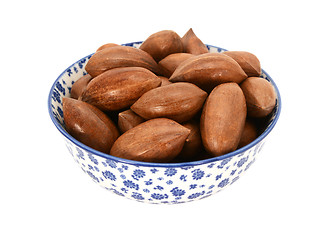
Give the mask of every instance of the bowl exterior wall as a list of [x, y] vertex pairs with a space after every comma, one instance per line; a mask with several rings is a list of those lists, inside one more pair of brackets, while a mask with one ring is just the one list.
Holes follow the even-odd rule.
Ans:
[[135, 165], [118, 161], [117, 158], [109, 156], [106, 158], [99, 156], [79, 147], [69, 140], [65, 138], [65, 142], [68, 149], [74, 159], [85, 173], [92, 178], [92, 180], [101, 186], [117, 194], [134, 200], [151, 203], [181, 203], [203, 198], [207, 197], [224, 189], [238, 180], [241, 175], [248, 170], [250, 166], [254, 163], [265, 141], [259, 143], [250, 149], [240, 154], [223, 160], [205, 164], [181, 167], [161, 167], [155, 166], [151, 167]]

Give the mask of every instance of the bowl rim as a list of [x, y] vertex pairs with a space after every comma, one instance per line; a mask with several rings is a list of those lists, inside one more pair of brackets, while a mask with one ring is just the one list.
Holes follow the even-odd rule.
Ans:
[[[92, 53], [80, 59], [65, 69], [57, 78], [53, 84], [50, 90], [48, 97], [48, 110], [50, 117], [52, 121], [56, 127], [67, 139], [86, 151], [103, 158], [112, 160], [126, 164], [130, 164], [136, 166], [157, 167], [172, 168], [185, 167], [189, 167], [211, 163], [219, 161], [236, 156], [246, 151], [254, 146], [263, 140], [272, 130], [275, 126], [279, 118], [281, 111], [281, 98], [279, 90], [276, 84], [269, 74], [262, 68], [262, 71], [269, 79], [273, 86], [275, 90], [277, 97], [276, 106], [276, 113], [275, 117], [268, 127], [262, 134], [253, 141], [247, 145], [232, 152], [219, 156], [196, 161], [176, 163], [160, 163], [144, 162], [116, 157], [96, 150], [92, 148], [87, 146], [74, 138], [58, 123], [52, 112], [51, 102], [52, 100], [52, 94], [57, 82], [58, 82], [67, 71], [69, 69], [79, 62], [84, 59], [90, 58], [94, 53]], [[132, 42], [123, 44], [121, 45], [139, 44], [143, 41], [136, 41], [138, 42]], [[224, 51], [228, 50], [212, 45], [206, 44], [206, 46], [222, 49]]]

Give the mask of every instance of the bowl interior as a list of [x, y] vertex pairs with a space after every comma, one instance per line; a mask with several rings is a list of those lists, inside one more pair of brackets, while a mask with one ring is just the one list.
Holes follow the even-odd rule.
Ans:
[[[263, 69], [261, 77], [265, 78], [267, 81], [271, 82], [275, 89], [277, 96], [276, 105], [273, 111], [270, 115], [265, 128], [257, 139], [245, 146], [235, 151], [221, 156], [197, 161], [177, 163], [147, 163], [114, 157], [95, 150], [78, 141], [68, 134], [65, 128], [63, 117], [62, 102], [62, 97], [69, 97], [70, 95], [71, 88], [74, 82], [87, 73], [84, 68], [86, 64], [93, 54], [91, 54], [79, 60], [67, 68], [55, 81], [50, 91], [48, 101], [48, 108], [51, 119], [57, 128], [65, 137], [78, 146], [94, 154], [105, 158], [109, 157], [117, 161], [140, 166], [145, 166], [178, 167], [198, 165], [215, 161], [219, 161], [239, 154], [251, 148], [264, 139], [271, 131], [277, 122], [281, 108], [281, 98], [277, 86], [270, 76]], [[217, 47], [211, 45], [207, 45], [209, 52], [222, 52], [227, 50]], [[142, 42], [133, 42], [122, 45], [129, 46], [138, 48]]]

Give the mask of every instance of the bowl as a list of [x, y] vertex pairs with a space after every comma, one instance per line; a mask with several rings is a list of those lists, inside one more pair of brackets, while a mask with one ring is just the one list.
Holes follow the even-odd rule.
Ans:
[[[62, 98], [70, 96], [72, 84], [81, 77], [86, 74], [84, 67], [93, 54], [90, 54], [71, 65], [56, 79], [50, 91], [48, 99], [48, 108], [50, 116], [54, 124], [61, 134], [68, 150], [76, 162], [87, 175], [96, 183], [108, 190], [118, 195], [137, 201], [151, 203], [164, 203], [169, 204], [182, 203], [202, 199], [217, 193], [236, 182], [249, 168], [256, 160], [260, 151], [264, 145], [267, 137], [274, 127], [280, 114], [281, 108], [281, 99], [277, 86], [269, 75], [263, 69], [261, 76], [271, 83], [275, 89], [277, 96], [276, 105], [265, 129], [258, 138], [249, 144], [230, 153], [220, 156], [198, 161], [178, 163], [152, 163], [136, 161], [115, 157], [95, 150], [74, 139], [64, 128], [62, 104]], [[227, 50], [222, 48], [208, 45], [209, 52], [222, 52]], [[121, 45], [136, 47], [137, 49], [142, 42], [134, 42]]]

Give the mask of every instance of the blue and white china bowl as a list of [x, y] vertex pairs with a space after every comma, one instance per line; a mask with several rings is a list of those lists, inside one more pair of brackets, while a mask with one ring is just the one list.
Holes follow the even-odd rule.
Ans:
[[[268, 74], [263, 70], [262, 76], [274, 85], [277, 95], [277, 103], [267, 127], [263, 133], [254, 141], [248, 145], [235, 151], [222, 156], [212, 158], [193, 162], [173, 163], [148, 163], [124, 159], [105, 154], [95, 150], [79, 142], [66, 132], [63, 119], [62, 100], [64, 96], [69, 97], [72, 85], [76, 80], [86, 74], [84, 68], [92, 54], [78, 61], [66, 69], [55, 81], [50, 91], [48, 101], [48, 108], [50, 116], [54, 124], [61, 133], [68, 149], [74, 159], [85, 173], [95, 182], [116, 194], [124, 197], [142, 202], [153, 203], [182, 203], [205, 198], [224, 189], [238, 180], [243, 173], [247, 171], [252, 164], [256, 161], [258, 154], [263, 146], [267, 136], [274, 127], [278, 119], [281, 109], [281, 99], [276, 85]], [[227, 50], [217, 47], [207, 45], [210, 52], [222, 52]], [[142, 42], [135, 42], [122, 45], [135, 47], [139, 47]]]

